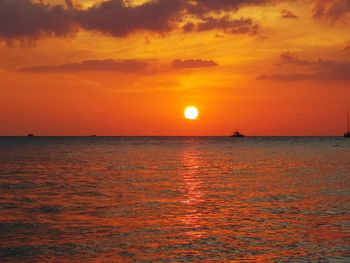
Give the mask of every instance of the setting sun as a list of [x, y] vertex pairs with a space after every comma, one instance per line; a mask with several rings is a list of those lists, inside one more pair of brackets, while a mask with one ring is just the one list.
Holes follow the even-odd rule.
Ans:
[[193, 106], [189, 106], [185, 109], [184, 114], [185, 118], [188, 119], [193, 120], [197, 119], [197, 118], [199, 114], [199, 112], [197, 108]]

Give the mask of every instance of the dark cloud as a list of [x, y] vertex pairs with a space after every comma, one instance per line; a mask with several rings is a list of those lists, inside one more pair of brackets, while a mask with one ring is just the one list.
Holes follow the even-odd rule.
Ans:
[[175, 27], [175, 23], [184, 5], [184, 0], [162, 0], [147, 2], [144, 4], [136, 6], [126, 6], [122, 0], [107, 0], [86, 10], [80, 10], [77, 15], [77, 20], [83, 29], [101, 32], [120, 37], [125, 36], [132, 32], [142, 30], [146, 30], [160, 33], [168, 31]]
[[349, 51], [350, 50], [350, 46], [346, 46], [343, 50], [345, 52]]
[[196, 68], [213, 67], [218, 66], [218, 65], [215, 61], [211, 60], [193, 59], [183, 60], [175, 59], [177, 60], [173, 60], [172, 64], [173, 68]]
[[330, 60], [327, 60], [320, 58], [316, 60], [313, 60], [299, 59], [297, 55], [289, 51], [281, 53], [280, 58], [282, 64], [287, 64], [299, 66], [309, 66], [313, 69], [319, 69], [333, 65], [337, 64], [338, 62]]
[[29, 0], [0, 0], [0, 39], [10, 40], [13, 39], [22, 39], [26, 38], [31, 39], [46, 35], [65, 36], [73, 32], [73, 14], [62, 6], [60, 5], [49, 5], [42, 3], [34, 3]]
[[58, 66], [48, 66], [48, 65], [32, 67], [28, 67], [20, 69], [20, 71], [25, 72], [41, 73], [58, 72], [65, 72], [88, 71], [111, 71], [127, 73], [139, 72], [144, 70], [148, 67], [148, 63], [143, 61], [133, 60], [86, 60], [79, 63], [71, 63], [65, 64]]
[[283, 52], [280, 56], [281, 61], [285, 63], [293, 64], [298, 65], [310, 65], [314, 64], [314, 62], [306, 60], [302, 60], [297, 57], [297, 55], [289, 51], [285, 52]]
[[[51, 4], [46, 4], [46, 1], [16, 0], [0, 0], [0, 39], [11, 40], [34, 39], [44, 36], [67, 36], [82, 28], [88, 31], [99, 32], [117, 37], [124, 37], [133, 32], [146, 31], [162, 34], [177, 28], [181, 24], [185, 23], [184, 30], [192, 32], [218, 29], [230, 33], [255, 33], [258, 27], [252, 20], [247, 18], [233, 19], [226, 14], [220, 17], [221, 12], [234, 12], [243, 6], [252, 5], [260, 5], [268, 3], [277, 2], [276, 0], [183, 0], [160, 0], [148, 1], [139, 5], [128, 5], [124, 0], [105, 0], [86, 9], [74, 4], [73, 0], [65, 0], [65, 5]], [[187, 23], [190, 19], [197, 22]]]
[[183, 28], [185, 32], [192, 32], [197, 31], [197, 32], [213, 30], [215, 29], [224, 31], [224, 32], [233, 34], [252, 33], [257, 33], [258, 26], [250, 19], [241, 18], [239, 19], [230, 19], [229, 16], [224, 16], [220, 18], [208, 17], [202, 18], [201, 22], [195, 23], [189, 23], [185, 24]]
[[291, 74], [287, 73], [266, 75], [268, 74], [261, 75], [257, 77], [257, 80], [267, 80], [284, 81], [288, 82], [293, 81], [314, 80], [321, 81], [350, 81], [350, 61], [337, 61], [318, 59], [320, 60], [315, 61], [299, 60], [294, 57], [289, 55], [288, 53], [284, 53], [286, 59], [284, 60], [294, 63], [295, 65], [304, 66], [306, 65], [311, 66], [310, 69], [311, 73], [303, 73]]
[[289, 10], [285, 9], [284, 8], [281, 12], [281, 17], [287, 19], [294, 19], [298, 18], [296, 15]]
[[316, 0], [315, 6], [313, 12], [313, 17], [316, 19], [329, 20], [327, 21], [335, 22], [341, 20], [345, 22], [348, 22], [350, 18], [350, 1], [348, 0]]
[[0, 0], [0, 38], [8, 40], [17, 39], [33, 39], [43, 36], [51, 35], [58, 36], [64, 36], [72, 34], [74, 30], [80, 27], [86, 30], [100, 32], [119, 37], [125, 36], [135, 31], [146, 30], [161, 33], [169, 31], [175, 27], [178, 18], [185, 5], [185, 0], [162, 0], [147, 2], [141, 5], [135, 6], [126, 5], [122, 0], [108, 0], [93, 6], [88, 9], [82, 9], [74, 6], [72, 0], [65, 0], [65, 6], [61, 5], [52, 5], [46, 4], [42, 1], [35, 3], [30, 0]]

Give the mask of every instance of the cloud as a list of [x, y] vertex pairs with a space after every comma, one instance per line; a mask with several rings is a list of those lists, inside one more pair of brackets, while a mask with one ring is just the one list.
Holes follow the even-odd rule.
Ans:
[[316, 72], [318, 73], [306, 74], [282, 74], [262, 75], [257, 77], [257, 80], [265, 80], [282, 81], [286, 82], [303, 81], [350, 81], [350, 77], [347, 73], [347, 75], [343, 75], [331, 73], [323, 72]]
[[182, 68], [197, 68], [214, 67], [219, 65], [215, 62], [216, 61], [211, 60], [193, 59], [183, 60], [175, 59], [177, 60], [173, 60], [172, 65], [173, 68], [181, 69]]
[[308, 73], [303, 73], [291, 74], [287, 73], [269, 74], [271, 75], [266, 74], [258, 76], [256, 80], [264, 80], [285, 81], [287, 82], [296, 81], [314, 80], [319, 81], [350, 81], [350, 61], [338, 61], [324, 60], [320, 59], [312, 62], [311, 61], [307, 64], [297, 64], [295, 65], [303, 66], [308, 65], [312, 65], [311, 70], [314, 72]]
[[22, 39], [26, 38], [30, 39], [37, 38], [44, 35], [66, 36], [73, 32], [73, 14], [62, 6], [60, 5], [50, 5], [42, 3], [34, 3], [29, 0], [0, 0], [0, 39], [10, 40], [13, 39]]
[[313, 17], [316, 19], [323, 20], [327, 20], [333, 23], [333, 22], [340, 21], [340, 20], [345, 22], [349, 21], [350, 17], [350, 1], [348, 0], [316, 0], [315, 6], [313, 10]]
[[187, 6], [188, 12], [193, 14], [200, 15], [206, 14], [212, 12], [230, 11], [237, 10], [240, 8], [244, 6], [253, 5], [260, 5], [275, 2], [274, 0], [220, 0], [195, 0], [191, 1], [188, 1], [188, 5]]
[[65, 64], [58, 66], [50, 66], [48, 65], [32, 67], [28, 67], [20, 69], [21, 72], [41, 73], [58, 72], [66, 72], [89, 71], [111, 71], [127, 73], [139, 72], [144, 70], [148, 67], [148, 63], [143, 61], [133, 60], [86, 60], [79, 63], [71, 63]]
[[128, 6], [121, 0], [107, 0], [86, 10], [78, 10], [76, 18], [79, 23], [85, 30], [102, 32], [117, 37], [122, 37], [136, 31], [145, 30], [161, 33], [166, 32], [174, 28], [176, 23], [184, 4], [184, 0], [164, 0], [152, 1], [136, 6]]
[[281, 17], [287, 19], [294, 19], [298, 18], [295, 14], [290, 11], [286, 9], [283, 9], [281, 12]]
[[[137, 60], [117, 60], [107, 59], [105, 60], [85, 60], [81, 62], [73, 63], [68, 63], [56, 66], [48, 65], [37, 66], [31, 67], [27, 67], [19, 69], [20, 72], [35, 73], [63, 73], [68, 72], [91, 71], [100, 71], [119, 72], [124, 73], [147, 72], [152, 72], [154, 71], [149, 71], [151, 65], [149, 62]], [[213, 67], [218, 66], [218, 63], [212, 60], [194, 59], [190, 59], [184, 60], [176, 59], [172, 61], [172, 68], [176, 69], [193, 68], [202, 68]]]
[[297, 56], [297, 55], [289, 51], [285, 52], [283, 52], [280, 56], [281, 61], [285, 63], [293, 64], [298, 65], [310, 65], [314, 64], [314, 62], [306, 60], [300, 60]]
[[234, 34], [251, 33], [256, 34], [258, 27], [258, 25], [254, 24], [252, 20], [243, 18], [230, 20], [229, 16], [224, 16], [220, 18], [208, 17], [202, 18], [201, 22], [195, 23], [190, 22], [184, 25], [183, 30], [186, 32], [199, 32], [212, 30], [216, 29], [217, 30], [221, 30], [227, 33]]
[[104, 0], [94, 4], [86, 9], [79, 5], [74, 5], [74, 0], [65, 0], [63, 4], [47, 4], [48, 1], [16, 0], [0, 0], [0, 40], [10, 41], [15, 40], [31, 40], [47, 36], [56, 36], [60, 37], [73, 35], [78, 30], [83, 30], [102, 33], [116, 37], [124, 37], [135, 32], [145, 31], [163, 34], [179, 28], [182, 24], [185, 32], [199, 32], [218, 29], [232, 34], [245, 33], [256, 33], [258, 26], [249, 18], [232, 19], [229, 15], [221, 12], [230, 12], [230, 16], [241, 7], [279, 2], [275, 0], [162, 0], [150, 0], [137, 5], [132, 5], [124, 0]]
[[285, 81], [287, 82], [305, 80], [310, 80], [313, 78], [312, 75], [304, 74], [273, 74], [269, 75], [267, 74], [263, 74], [265, 75], [261, 75], [256, 78], [258, 80], [268, 80], [281, 81]]
[[318, 69], [331, 66], [332, 65], [334, 65], [338, 63], [337, 61], [327, 60], [320, 58], [316, 60], [311, 60], [299, 59], [297, 55], [289, 51], [281, 53], [280, 58], [282, 64], [289, 64], [299, 66], [310, 66], [314, 69]]

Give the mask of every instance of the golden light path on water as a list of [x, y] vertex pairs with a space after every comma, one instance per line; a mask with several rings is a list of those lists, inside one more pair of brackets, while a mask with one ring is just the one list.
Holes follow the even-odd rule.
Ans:
[[181, 202], [185, 204], [188, 214], [184, 215], [184, 219], [182, 220], [186, 229], [188, 229], [187, 233], [191, 239], [203, 237], [204, 235], [204, 231], [201, 227], [201, 219], [202, 215], [200, 211], [199, 205], [205, 201], [204, 196], [201, 190], [203, 184], [200, 171], [202, 164], [195, 146], [193, 148], [187, 149], [182, 153], [182, 161], [185, 168], [182, 172], [184, 186], [182, 191], [185, 199]]

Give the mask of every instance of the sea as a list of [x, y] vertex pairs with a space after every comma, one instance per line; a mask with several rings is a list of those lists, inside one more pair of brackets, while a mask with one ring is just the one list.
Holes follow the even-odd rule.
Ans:
[[240, 138], [218, 137], [0, 137], [0, 262], [337, 262], [350, 262], [350, 139], [339, 137], [250, 137]]

